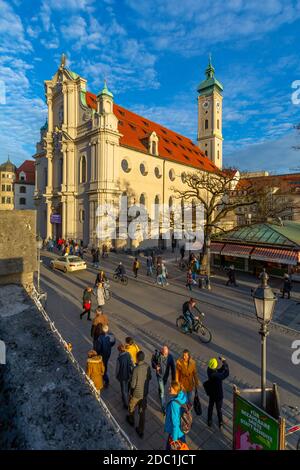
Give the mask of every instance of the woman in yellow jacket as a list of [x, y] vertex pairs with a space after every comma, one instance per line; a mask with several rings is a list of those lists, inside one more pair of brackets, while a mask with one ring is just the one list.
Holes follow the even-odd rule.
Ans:
[[86, 368], [86, 374], [94, 383], [95, 387], [99, 393], [100, 395], [100, 392], [104, 385], [103, 384], [103, 376], [105, 371], [105, 367], [101, 356], [96, 354], [98, 353], [92, 349], [90, 352], [89, 350]]
[[136, 364], [137, 366], [137, 354], [140, 350], [139, 346], [137, 345], [131, 337], [127, 337], [125, 340], [125, 349], [130, 355], [135, 366]]
[[193, 395], [193, 391], [199, 386], [200, 382], [197, 373], [196, 363], [194, 359], [192, 359], [190, 352], [186, 348], [183, 352], [182, 357], [177, 360], [176, 365], [176, 381], [180, 384], [182, 389], [187, 395], [188, 402], [192, 404]]

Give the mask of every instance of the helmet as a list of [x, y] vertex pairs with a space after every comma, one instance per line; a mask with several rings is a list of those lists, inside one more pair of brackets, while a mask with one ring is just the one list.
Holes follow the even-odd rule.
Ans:
[[211, 358], [208, 363], [208, 367], [209, 369], [213, 369], [213, 370], [217, 368], [218, 366], [218, 362], [216, 358]]

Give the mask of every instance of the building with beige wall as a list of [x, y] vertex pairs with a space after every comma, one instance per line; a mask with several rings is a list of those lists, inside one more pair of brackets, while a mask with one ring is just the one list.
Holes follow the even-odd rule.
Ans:
[[16, 169], [15, 165], [11, 162], [9, 158], [6, 162], [0, 165], [0, 210], [10, 210], [14, 209], [14, 183], [16, 175]]
[[[197, 170], [213, 172], [222, 165], [222, 148], [219, 146], [219, 154], [201, 151], [198, 130], [198, 145], [194, 144], [190, 139], [136, 114], [115, 103], [113, 96], [105, 84], [103, 90], [97, 95], [88, 91], [86, 80], [68, 69], [63, 55], [60, 67], [51, 80], [45, 80], [45, 90], [48, 108], [48, 118], [46, 123], [41, 129], [41, 138], [35, 154], [36, 166], [35, 201], [38, 213], [37, 222], [38, 230], [43, 238], [59, 237], [83, 240], [85, 245], [98, 244], [97, 229], [100, 219], [107, 215], [98, 210], [106, 205], [118, 208], [121, 195], [128, 195], [129, 205], [144, 204], [151, 216], [152, 204], [162, 204], [171, 208], [180, 203], [174, 199], [173, 187], [184, 189], [184, 176], [186, 172]], [[210, 88], [204, 86], [206, 100], [210, 100], [219, 111], [220, 116], [218, 133], [213, 127], [217, 124], [217, 120], [211, 121], [209, 138], [215, 149], [221, 142], [221, 88], [212, 83], [213, 74], [210, 63], [206, 75], [206, 80], [210, 80]], [[116, 246], [138, 246], [142, 241], [119, 240]], [[199, 119], [201, 123], [206, 117], [206, 109], [199, 100]], [[144, 240], [141, 244], [147, 246], [165, 243], [159, 233], [160, 241]], [[215, 97], [210, 97], [217, 92], [220, 96], [218, 106]]]

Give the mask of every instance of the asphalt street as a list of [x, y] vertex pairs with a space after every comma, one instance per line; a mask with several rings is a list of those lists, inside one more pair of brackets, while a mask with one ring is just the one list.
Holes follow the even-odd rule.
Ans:
[[[212, 342], [207, 345], [202, 344], [197, 337], [184, 335], [176, 328], [175, 319], [181, 312], [182, 303], [191, 296], [184, 285], [185, 275], [172, 265], [169, 266], [170, 286], [162, 288], [155, 285], [154, 280], [147, 278], [144, 262], [137, 280], [133, 278], [131, 268], [133, 259], [127, 256], [112, 254], [109, 258], [103, 261], [102, 266], [110, 278], [112, 298], [105, 306], [105, 312], [109, 317], [111, 330], [120, 342], [127, 336], [136, 337], [146, 354], [148, 361], [155, 348], [167, 343], [176, 357], [187, 347], [197, 360], [199, 367], [204, 375], [207, 362], [211, 357], [223, 355], [227, 358], [230, 368], [230, 386], [234, 383], [243, 388], [260, 386], [260, 339], [249, 287], [244, 285], [237, 289], [225, 286], [219, 280], [213, 281], [213, 288], [211, 292], [195, 289], [193, 296], [199, 299], [199, 307], [206, 315], [205, 322], [212, 332], [213, 336]], [[87, 352], [92, 344], [90, 334], [91, 323], [79, 318], [82, 307], [82, 291], [88, 284], [93, 286], [97, 270], [89, 266], [88, 270], [75, 273], [65, 274], [59, 271], [52, 271], [49, 266], [50, 257], [54, 255], [43, 252], [41, 274], [41, 286], [48, 292], [47, 311], [66, 340], [72, 342], [74, 355], [84, 368]], [[291, 360], [292, 352], [292, 342], [300, 337], [300, 333], [276, 326], [271, 328], [267, 341], [267, 384], [277, 383], [279, 387], [281, 404], [300, 405], [300, 365], [294, 365]], [[112, 273], [120, 259], [124, 262], [130, 279], [127, 287], [112, 281]]]

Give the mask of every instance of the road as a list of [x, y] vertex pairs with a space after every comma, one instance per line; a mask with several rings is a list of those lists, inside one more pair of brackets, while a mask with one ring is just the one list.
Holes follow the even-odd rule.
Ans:
[[[254, 317], [252, 301], [249, 295], [249, 288], [243, 286], [238, 289], [222, 286], [217, 280], [211, 292], [197, 290], [193, 295], [200, 300], [201, 309], [206, 315], [206, 323], [213, 333], [213, 341], [208, 345], [201, 344], [197, 337], [184, 335], [175, 327], [175, 320], [180, 312], [182, 303], [189, 295], [184, 287], [183, 274], [174, 267], [169, 269], [171, 276], [170, 286], [163, 288], [155, 286], [145, 275], [145, 267], [137, 280], [131, 278], [131, 270], [132, 258], [113, 254], [103, 262], [103, 267], [110, 277], [120, 258], [126, 266], [130, 278], [127, 288], [111, 281], [113, 296], [106, 306], [105, 311], [109, 316], [111, 329], [119, 341], [124, 341], [126, 336], [133, 336], [142, 347], [149, 362], [155, 348], [167, 343], [176, 357], [187, 347], [198, 362], [201, 379], [204, 379], [207, 361], [212, 357], [221, 355], [226, 357], [230, 366], [230, 380], [226, 386], [225, 415], [228, 414], [228, 429], [221, 435], [217, 437], [204, 429], [205, 417], [201, 418], [201, 425], [196, 437], [191, 439], [194, 446], [204, 448], [230, 448], [231, 385], [235, 383], [242, 388], [260, 386], [260, 339], [258, 333], [258, 324]], [[44, 254], [41, 272], [42, 287], [48, 292], [47, 311], [66, 340], [72, 342], [74, 355], [84, 368], [87, 352], [91, 347], [90, 322], [78, 318], [81, 311], [82, 292], [85, 287], [94, 283], [96, 270], [90, 266], [86, 271], [69, 274], [53, 271], [49, 267], [49, 260], [52, 255]], [[267, 380], [270, 385], [275, 382], [279, 385], [281, 404], [300, 405], [300, 366], [293, 365], [291, 359], [292, 352], [291, 345], [300, 335], [277, 327], [272, 327], [267, 342]], [[154, 395], [152, 404], [150, 403], [151, 421], [154, 431], [150, 435], [150, 428], [147, 445], [138, 441], [139, 448], [157, 448], [157, 438], [163, 440], [162, 424], [157, 402], [155, 380], [151, 380]], [[118, 384], [113, 384], [113, 392], [104, 389], [103, 397], [121, 423], [125, 423], [125, 416], [120, 417], [121, 408], [114, 404], [119, 402]], [[203, 391], [201, 397], [206, 404], [206, 398]], [[116, 350], [111, 360], [113, 364], [116, 357]], [[110, 370], [113, 376], [114, 363]]]

